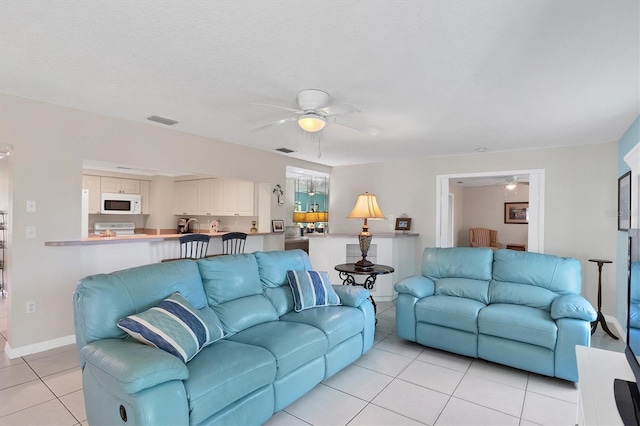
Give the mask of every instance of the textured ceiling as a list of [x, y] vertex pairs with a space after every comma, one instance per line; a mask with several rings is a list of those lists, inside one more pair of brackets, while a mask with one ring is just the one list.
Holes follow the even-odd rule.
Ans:
[[[640, 37], [639, 1], [621, 0], [511, 0], [319, 1], [76, 1], [0, 0], [0, 92], [163, 127], [144, 118], [155, 114], [179, 121], [170, 129], [270, 151], [283, 146], [297, 151], [287, 155], [329, 165], [342, 165], [398, 159], [471, 153], [481, 147], [490, 152], [617, 141], [639, 113]], [[381, 134], [373, 136], [329, 123], [320, 136], [321, 158], [317, 158], [318, 145], [293, 122], [259, 131], [248, 131], [249, 125], [287, 117], [287, 112], [251, 104], [265, 103], [296, 107], [297, 91], [313, 87], [329, 92], [333, 102], [351, 104], [362, 110], [345, 118], [381, 128]]]

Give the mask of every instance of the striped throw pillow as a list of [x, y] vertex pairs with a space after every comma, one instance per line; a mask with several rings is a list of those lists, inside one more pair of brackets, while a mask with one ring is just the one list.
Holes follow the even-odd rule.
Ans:
[[314, 307], [334, 305], [341, 305], [339, 297], [331, 285], [327, 272], [309, 271], [298, 271], [288, 270], [287, 275], [288, 281], [293, 293], [294, 305], [294, 310], [297, 312]]
[[213, 311], [199, 311], [190, 304], [181, 294], [176, 292], [156, 306], [138, 314], [131, 315], [117, 322], [117, 326], [123, 330], [139, 342], [164, 350], [181, 359], [186, 363], [190, 360], [204, 347], [225, 336], [221, 323]]

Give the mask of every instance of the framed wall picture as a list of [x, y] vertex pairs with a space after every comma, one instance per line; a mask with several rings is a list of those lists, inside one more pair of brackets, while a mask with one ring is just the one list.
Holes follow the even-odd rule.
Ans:
[[631, 228], [631, 173], [630, 171], [622, 175], [618, 180], [618, 209], [617, 213], [618, 217], [618, 230], [625, 231]]
[[395, 229], [397, 231], [409, 231], [411, 228], [411, 218], [406, 218], [398, 217], [400, 218], [396, 218]]
[[284, 221], [282, 220], [272, 220], [272, 232], [277, 233], [283, 233], [284, 231]]
[[505, 202], [504, 205], [504, 224], [528, 224], [528, 212], [529, 202]]

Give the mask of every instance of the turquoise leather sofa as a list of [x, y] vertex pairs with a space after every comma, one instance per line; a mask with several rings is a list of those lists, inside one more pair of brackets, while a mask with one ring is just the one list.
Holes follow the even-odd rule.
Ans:
[[578, 378], [575, 350], [576, 345], [590, 346], [590, 322], [596, 319], [596, 312], [590, 303], [580, 295], [581, 285], [581, 266], [577, 259], [527, 252], [478, 248], [425, 248], [422, 259], [422, 274], [404, 279], [395, 284], [395, 290], [399, 293], [396, 306], [397, 336], [427, 346], [471, 357], [479, 358], [544, 375], [576, 382]]
[[[320, 383], [357, 359], [373, 345], [375, 317], [368, 291], [358, 287], [334, 285], [343, 305], [318, 307], [296, 312], [286, 274], [288, 270], [312, 270], [307, 254], [300, 250], [221, 256], [197, 260], [184, 260], [143, 266], [107, 274], [94, 275], [81, 280], [73, 296], [76, 339], [80, 353], [87, 418], [90, 425], [114, 425], [125, 424], [144, 425], [229, 424], [262, 424], [275, 412], [287, 406]], [[116, 324], [122, 318], [145, 311], [175, 292], [179, 292], [191, 305], [207, 315], [216, 314], [224, 328], [225, 337], [205, 347], [188, 362], [160, 349], [139, 343], [126, 335]]]

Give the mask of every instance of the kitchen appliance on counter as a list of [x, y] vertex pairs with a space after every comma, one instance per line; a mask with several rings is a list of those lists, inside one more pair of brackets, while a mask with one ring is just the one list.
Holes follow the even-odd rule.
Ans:
[[94, 225], [94, 234], [98, 235], [107, 231], [114, 232], [117, 236], [135, 235], [135, 224], [132, 222], [95, 222]]
[[179, 218], [178, 221], [177, 230], [178, 234], [195, 233], [201, 233], [200, 225], [198, 219], [194, 218]]
[[101, 197], [100, 214], [141, 214], [141, 195], [131, 194], [107, 193], [101, 193]]

